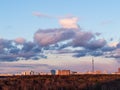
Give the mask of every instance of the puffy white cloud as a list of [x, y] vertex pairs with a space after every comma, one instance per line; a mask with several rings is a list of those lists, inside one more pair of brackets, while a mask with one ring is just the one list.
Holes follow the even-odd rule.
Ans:
[[75, 17], [71, 15], [63, 16], [52, 16], [47, 14], [43, 14], [43, 13], [36, 11], [38, 12], [35, 12], [31, 13], [35, 16], [42, 18], [51, 18], [56, 19], [60, 22], [59, 23], [62, 27], [63, 28], [73, 28], [78, 29], [79, 27], [79, 25], [77, 24], [79, 20], [78, 17]]
[[75, 29], [79, 28], [79, 25], [77, 24], [78, 22], [78, 18], [76, 17], [72, 17], [70, 18], [63, 18], [59, 20], [60, 25], [64, 28], [77, 28]]

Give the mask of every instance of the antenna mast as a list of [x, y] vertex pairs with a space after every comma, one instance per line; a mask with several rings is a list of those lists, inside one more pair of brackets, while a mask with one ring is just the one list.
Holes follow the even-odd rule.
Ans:
[[92, 72], [94, 72], [94, 60], [92, 56]]

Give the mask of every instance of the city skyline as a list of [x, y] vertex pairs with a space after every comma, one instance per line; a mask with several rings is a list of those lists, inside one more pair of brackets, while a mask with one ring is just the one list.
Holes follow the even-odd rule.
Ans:
[[68, 69], [78, 71], [87, 71], [91, 70], [91, 64], [92, 56], [94, 59], [94, 69], [103, 71], [106, 70], [109, 72], [115, 72], [120, 65], [120, 38], [119, 33], [120, 35], [119, 28], [120, 20], [119, 16], [120, 16], [119, 10], [120, 6], [119, 5], [120, 1], [116, 0], [110, 0], [103, 1], [105, 0], [97, 1], [93, 0], [89, 1], [85, 0], [73, 1], [66, 0], [66, 1], [62, 0], [58, 1], [52, 0], [54, 1], [45, 0], [47, 1], [37, 0], [36, 1], [30, 0], [22, 0], [18, 1], [14, 0], [11, 1], [5, 0], [0, 2], [0, 12], [1, 10], [0, 19], [0, 72], [6, 73], [7, 72], [13, 73], [17, 71], [20, 72], [25, 70], [44, 71], [48, 71], [52, 69]]

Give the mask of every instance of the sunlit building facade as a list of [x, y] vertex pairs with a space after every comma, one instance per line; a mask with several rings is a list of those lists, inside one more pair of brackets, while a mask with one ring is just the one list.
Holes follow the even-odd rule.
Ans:
[[120, 68], [118, 68], [118, 72], [120, 73]]
[[34, 71], [26, 71], [21, 73], [23, 75], [34, 75], [35, 74]]
[[56, 70], [56, 75], [70, 75], [70, 70]]

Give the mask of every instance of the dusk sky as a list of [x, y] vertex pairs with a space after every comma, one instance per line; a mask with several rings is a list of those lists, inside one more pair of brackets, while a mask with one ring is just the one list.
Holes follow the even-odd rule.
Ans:
[[12, 73], [24, 71], [28, 70], [32, 70], [40, 72], [43, 71], [48, 71], [52, 69], [70, 69], [74, 71], [84, 72], [87, 71], [91, 71], [91, 61], [93, 57], [95, 61], [95, 70], [99, 70], [111, 72], [115, 72], [120, 65], [120, 30], [119, 32], [120, 26], [120, 11], [119, 13], [120, 5], [120, 0], [98, 0], [100, 1], [94, 0], [55, 0], [1, 0], [0, 3], [0, 73]]

